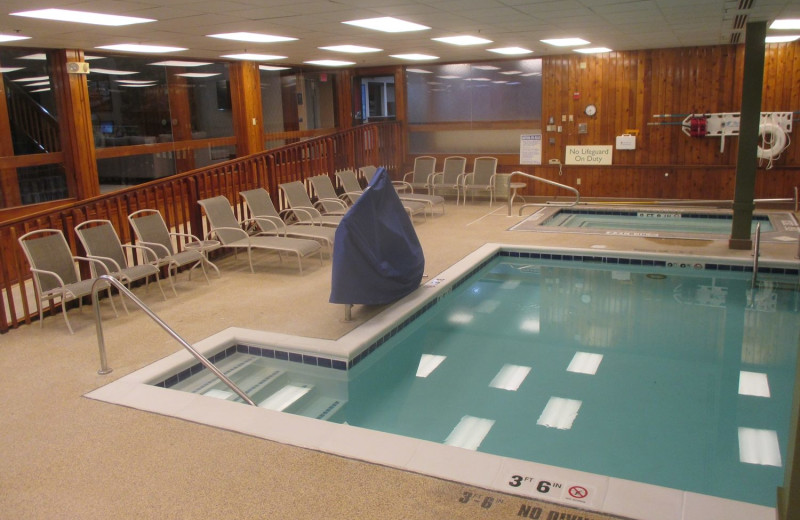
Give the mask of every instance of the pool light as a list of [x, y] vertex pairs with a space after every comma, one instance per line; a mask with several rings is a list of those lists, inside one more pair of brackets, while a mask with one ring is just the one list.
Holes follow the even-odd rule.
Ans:
[[528, 375], [531, 369], [531, 367], [508, 364], [505, 364], [491, 382], [489, 386], [494, 388], [511, 391], [517, 391]]
[[465, 415], [447, 437], [444, 443], [445, 444], [475, 451], [494, 425], [495, 421], [490, 419], [481, 418]]
[[570, 430], [582, 404], [582, 401], [556, 397], [551, 397], [542, 413], [538, 419], [537, 424], [542, 426], [564, 430]]
[[777, 432], [773, 430], [758, 429], [739, 427], [738, 432], [740, 462], [745, 463], [781, 467], [782, 464], [778, 439]]

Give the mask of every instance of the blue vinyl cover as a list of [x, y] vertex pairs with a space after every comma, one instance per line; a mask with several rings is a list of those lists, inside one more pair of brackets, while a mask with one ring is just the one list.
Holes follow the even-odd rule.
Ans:
[[409, 294], [419, 286], [424, 270], [424, 258], [422, 249], [410, 218], [403, 206], [385, 169], [379, 168], [368, 187], [342, 219], [336, 231], [333, 249], [331, 303], [372, 305], [391, 303]]

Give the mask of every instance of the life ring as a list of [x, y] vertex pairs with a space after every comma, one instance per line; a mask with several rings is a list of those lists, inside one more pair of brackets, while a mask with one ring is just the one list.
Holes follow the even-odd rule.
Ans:
[[788, 139], [786, 133], [780, 125], [768, 122], [760, 124], [758, 134], [762, 144], [758, 146], [757, 155], [758, 159], [773, 160], [778, 158], [788, 145]]

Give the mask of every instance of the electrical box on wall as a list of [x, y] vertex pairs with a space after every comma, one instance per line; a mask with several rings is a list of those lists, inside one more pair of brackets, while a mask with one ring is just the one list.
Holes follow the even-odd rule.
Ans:
[[89, 69], [89, 64], [86, 62], [67, 62], [67, 72], [74, 74], [89, 74], [90, 70]]

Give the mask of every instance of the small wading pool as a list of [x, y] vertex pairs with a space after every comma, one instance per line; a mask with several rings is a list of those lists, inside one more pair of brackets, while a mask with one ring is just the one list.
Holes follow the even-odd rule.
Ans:
[[[544, 207], [510, 229], [514, 231], [526, 231], [588, 233], [625, 236], [671, 238], [725, 239], [730, 237], [732, 221], [732, 212], [725, 210], [674, 209], [656, 207], [640, 208], [576, 207], [572, 208]], [[762, 240], [795, 241], [800, 227], [791, 212], [755, 212], [751, 227], [751, 234], [755, 233], [757, 224], [761, 224]]]
[[[447, 271], [389, 311], [396, 317], [379, 316], [336, 342], [235, 330], [203, 344], [215, 363], [266, 411], [235, 403], [236, 396], [182, 351], [92, 393], [90, 397], [212, 424], [277, 440], [508, 492], [618, 514], [646, 517], [653, 502], [640, 511], [614, 493], [674, 504], [680, 519], [704, 518], [693, 506], [709, 495], [734, 500], [742, 518], [769, 518], [783, 473], [800, 320], [796, 266], [762, 266], [759, 287], [751, 292], [748, 266], [697, 258], [672, 259], [642, 254], [637, 258], [593, 252], [476, 252], [461, 265]], [[376, 444], [373, 431], [390, 433]], [[454, 456], [471, 462], [454, 463]]]

